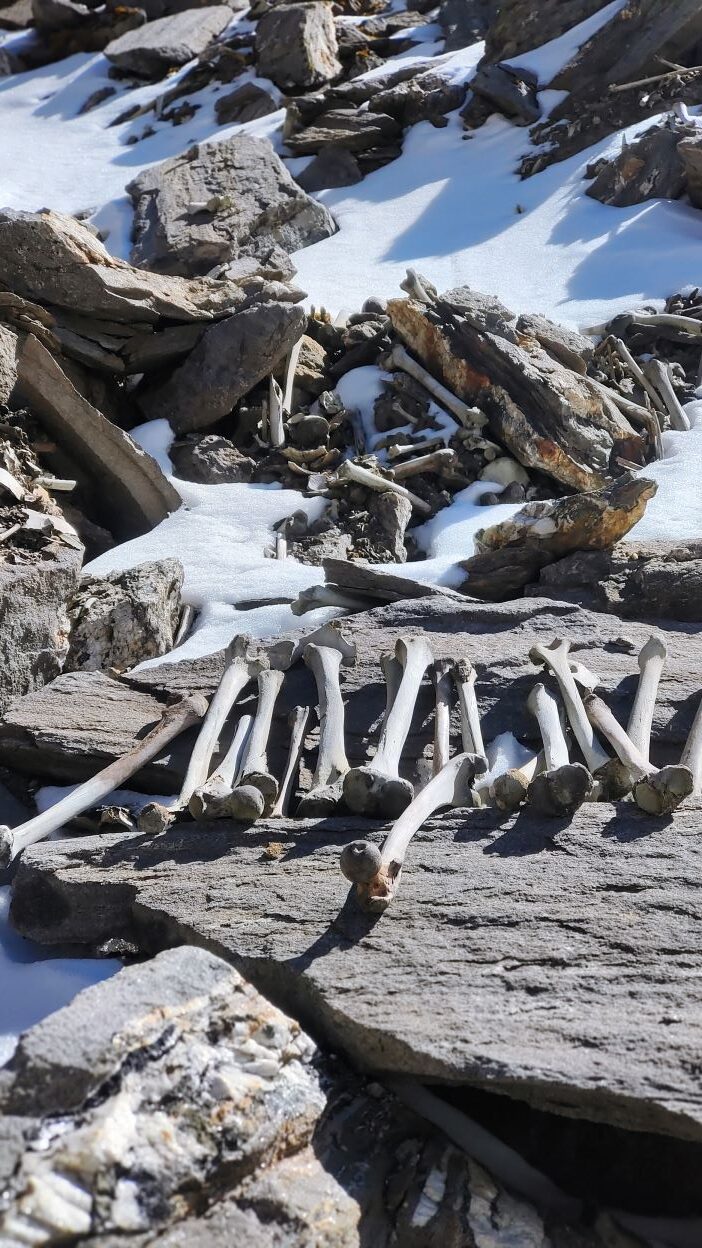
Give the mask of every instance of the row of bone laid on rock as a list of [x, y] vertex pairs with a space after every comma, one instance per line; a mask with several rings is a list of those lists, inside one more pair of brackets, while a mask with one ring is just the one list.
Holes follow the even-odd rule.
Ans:
[[343, 780], [349, 770], [344, 738], [345, 710], [340, 687], [340, 668], [343, 655], [336, 649], [324, 646], [308, 645], [303, 652], [303, 659], [314, 675], [317, 689], [319, 716], [319, 738], [317, 763], [310, 790], [303, 795], [297, 807], [299, 817], [318, 817], [333, 814], [342, 799]]
[[3, 826], [0, 830], [0, 865], [5, 866], [21, 851], [60, 830], [69, 820], [96, 806], [113, 791], [124, 787], [126, 782], [178, 735], [201, 720], [207, 711], [207, 701], [202, 695], [194, 694], [165, 709], [162, 719], [140, 743], [46, 811], [14, 829]]
[[253, 716], [245, 713], [239, 719], [229, 748], [225, 756], [207, 781], [205, 785], [195, 791], [188, 804], [189, 811], [195, 819], [225, 817], [229, 814], [229, 798], [240, 777], [244, 757], [253, 724]]
[[371, 913], [382, 913], [389, 905], [396, 893], [405, 856], [412, 837], [433, 814], [446, 807], [473, 806], [472, 796], [474, 781], [487, 767], [484, 755], [461, 753], [449, 761], [414, 798], [395, 822], [380, 850], [373, 842], [355, 841], [344, 847], [340, 857], [341, 870], [345, 877], [355, 885], [356, 897], [363, 909]]
[[427, 641], [421, 637], [398, 637], [395, 649], [395, 657], [402, 666], [402, 676], [391, 706], [385, 716], [376, 752], [371, 763], [352, 768], [345, 775], [343, 785], [343, 797], [348, 808], [355, 813], [376, 817], [397, 817], [413, 800], [413, 785], [399, 776], [399, 766], [403, 749], [408, 736], [420, 686], [426, 670], [433, 662], [433, 655]]

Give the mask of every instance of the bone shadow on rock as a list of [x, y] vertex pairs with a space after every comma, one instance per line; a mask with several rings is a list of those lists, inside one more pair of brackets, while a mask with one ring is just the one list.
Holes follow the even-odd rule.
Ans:
[[615, 812], [610, 820], [601, 830], [601, 837], [624, 844], [646, 839], [659, 832], [668, 828], [675, 823], [674, 813], [658, 816], [648, 814], [640, 810], [633, 801], [615, 804]]
[[315, 939], [308, 949], [280, 964], [282, 968], [288, 968], [296, 974], [303, 974], [317, 961], [331, 953], [348, 951], [360, 943], [373, 929], [383, 916], [379, 914], [368, 914], [361, 910], [356, 899], [354, 886], [349, 891], [341, 908], [326, 930]]

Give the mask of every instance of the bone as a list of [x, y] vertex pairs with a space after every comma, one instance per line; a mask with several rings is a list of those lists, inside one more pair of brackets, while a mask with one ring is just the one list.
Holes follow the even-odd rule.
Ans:
[[627, 733], [631, 741], [647, 761], [649, 760], [651, 731], [657, 693], [662, 672], [667, 654], [667, 648], [662, 638], [652, 634], [638, 655], [640, 674], [634, 703], [627, 726]]
[[399, 638], [396, 642], [395, 657], [402, 666], [402, 677], [392, 705], [384, 720], [376, 753], [371, 763], [350, 769], [344, 778], [343, 795], [347, 806], [355, 813], [376, 817], [397, 817], [413, 800], [413, 786], [398, 775], [402, 751], [408, 736], [418, 693], [425, 671], [434, 660], [430, 648], [423, 637]]
[[286, 363], [282, 404], [283, 410], [287, 415], [292, 411], [292, 398], [297, 365], [302, 344], [302, 337], [300, 337], [291, 349], [288, 355]]
[[327, 584], [320, 584], [301, 591], [297, 598], [291, 604], [291, 611], [296, 616], [300, 616], [312, 610], [322, 607], [332, 606], [350, 612], [358, 612], [366, 610], [369, 604], [367, 600], [356, 598], [333, 585]]
[[349, 769], [349, 765], [345, 750], [344, 731], [345, 710], [340, 688], [339, 675], [342, 655], [335, 649], [310, 645], [303, 651], [303, 659], [314, 675], [317, 688], [320, 730], [319, 735], [318, 758], [311, 789], [302, 796], [297, 808], [298, 817], [327, 816], [335, 811], [342, 797], [343, 780]]
[[685, 765], [667, 766], [659, 770], [653, 767], [641, 751], [637, 749], [611, 711], [601, 699], [592, 693], [587, 693], [584, 700], [587, 713], [590, 720], [612, 744], [632, 787], [634, 799], [640, 808], [650, 814], [663, 815], [672, 813], [681, 802], [692, 793], [694, 783], [692, 770]]
[[483, 739], [475, 690], [476, 673], [471, 663], [466, 660], [456, 664], [453, 670], [453, 675], [458, 695], [463, 751], [470, 754], [485, 756], [486, 752]]
[[629, 418], [641, 424], [647, 429], [656, 458], [662, 458], [662, 445], [660, 424], [656, 414], [627, 398], [618, 391], [590, 377], [590, 383], [605, 397], [615, 404], [621, 412]]
[[284, 533], [277, 531], [275, 539], [275, 556], [276, 560], [281, 561], [287, 559], [287, 541]]
[[[388, 460], [393, 461], [399, 461], [413, 454], [418, 450], [426, 452], [435, 448], [445, 448], [446, 436], [443, 432], [433, 436], [405, 444], [391, 444], [387, 446]], [[375, 450], [381, 449], [383, 445], [383, 439], [374, 441]], [[394, 433], [387, 436], [394, 437]]]
[[699, 797], [702, 792], [702, 700], [699, 705], [685, 745], [681, 759], [681, 764], [689, 769], [693, 778], [693, 785], [692, 794]]
[[456, 453], [450, 448], [445, 448], [393, 465], [394, 480], [403, 480], [414, 475], [433, 472], [440, 473], [448, 468], [455, 467], [457, 460]]
[[478, 408], [468, 406], [444, 386], [417, 361], [401, 345], [396, 344], [386, 358], [385, 363], [388, 368], [402, 370], [419, 382], [442, 406], [458, 418], [464, 427], [483, 427], [487, 422], [486, 415]]
[[241, 772], [241, 782], [233, 790], [230, 800], [230, 808], [234, 817], [242, 818], [240, 802], [236, 795], [240, 787], [257, 788], [264, 798], [263, 812], [270, 815], [278, 795], [278, 782], [268, 769], [267, 750], [275, 704], [284, 678], [284, 672], [268, 668], [258, 673], [258, 704]]
[[541, 752], [519, 768], [512, 768], [496, 777], [489, 788], [489, 795], [493, 804], [503, 812], [510, 813], [518, 809], [526, 800], [529, 787], [537, 773], [543, 769], [545, 755]]
[[183, 606], [176, 632], [173, 639], [173, 649], [176, 649], [186, 638], [190, 631], [196, 615], [196, 610], [194, 606], [187, 604]]
[[634, 378], [648, 395], [655, 409], [664, 413], [665, 407], [660, 395], [654, 385], [648, 378], [629, 350], [624, 341], [612, 336], [611, 342], [620, 358], [627, 367]]
[[689, 431], [691, 427], [690, 420], [681, 405], [674, 390], [667, 367], [659, 359], [653, 358], [646, 363], [646, 373], [649, 379], [653, 382], [661, 397], [669, 416], [672, 428], [678, 431]]
[[340, 466], [336, 474], [335, 481], [340, 484], [351, 481], [377, 492], [383, 492], [392, 491], [409, 500], [415, 510], [427, 515], [431, 513], [431, 506], [422, 499], [394, 481], [358, 464], [352, 460], [346, 460]]
[[433, 763], [433, 775], [438, 774], [450, 759], [450, 725], [453, 660], [439, 659], [432, 665], [431, 674], [435, 690], [435, 713]]
[[383, 913], [396, 894], [407, 849], [413, 836], [437, 810], [449, 806], [472, 805], [471, 792], [475, 776], [486, 768], [485, 757], [463, 753], [456, 756], [430, 781], [399, 817], [388, 835], [379, 854], [376, 846], [366, 842], [355, 842], [345, 848], [341, 856], [340, 863], [343, 874], [356, 885], [356, 896], [363, 909], [372, 913]]
[[271, 374], [269, 381], [268, 417], [271, 446], [280, 448], [285, 442], [285, 434], [283, 418], [283, 391]]
[[589, 771], [593, 775], [610, 761], [609, 756], [598, 740], [589, 719], [569, 664], [570, 641], [556, 639], [550, 646], [536, 645], [530, 651], [530, 661], [538, 666], [544, 666], [553, 673], [558, 683], [571, 727], [579, 745]]
[[80, 814], [99, 805], [110, 793], [125, 786], [126, 782], [178, 735], [202, 719], [207, 709], [206, 700], [200, 695], [193, 695], [166, 709], [160, 722], [136, 746], [46, 811], [14, 829], [0, 826], [0, 866], [7, 866], [18, 853], [61, 829], [66, 823]]
[[253, 723], [253, 717], [248, 714], [240, 717], [229, 749], [214, 773], [210, 777], [205, 785], [196, 791], [189, 800], [188, 807], [190, 814], [196, 819], [225, 817], [230, 814], [228, 800], [240, 774], [244, 756]]
[[532, 689], [527, 700], [527, 707], [537, 720], [543, 743], [544, 766], [542, 771], [533, 778], [528, 790], [527, 801], [538, 813], [554, 817], [566, 817], [572, 815], [577, 808], [591, 797], [594, 789], [594, 780], [587, 768], [578, 763], [570, 764], [568, 746], [561, 718], [559, 703], [554, 693], [539, 681]]
[[290, 730], [290, 738], [288, 756], [284, 773], [280, 786], [278, 797], [271, 813], [272, 817], [284, 817], [288, 814], [304, 742], [310, 711], [309, 706], [295, 706], [288, 717], [288, 723]]

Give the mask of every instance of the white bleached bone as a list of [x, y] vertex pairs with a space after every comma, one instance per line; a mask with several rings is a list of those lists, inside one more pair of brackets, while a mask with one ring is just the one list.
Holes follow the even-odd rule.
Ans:
[[519, 768], [512, 768], [496, 777], [489, 786], [489, 795], [492, 802], [497, 808], [505, 812], [512, 812], [516, 810], [525, 802], [530, 785], [537, 774], [544, 767], [544, 756], [542, 751], [534, 756]]
[[329, 606], [352, 612], [367, 610], [368, 604], [367, 600], [357, 598], [333, 585], [325, 583], [313, 586], [301, 591], [297, 598], [291, 604], [291, 611], [296, 616], [300, 616], [310, 611]]
[[648, 377], [654, 384], [662, 399], [669, 416], [672, 428], [678, 431], [689, 431], [691, 427], [690, 420], [681, 405], [673, 387], [667, 366], [657, 359], [653, 358], [646, 363], [646, 373]]
[[485, 756], [485, 751], [475, 690], [476, 672], [469, 660], [463, 660], [455, 664], [453, 671], [453, 677], [457, 688], [463, 749], [465, 753]]
[[285, 434], [283, 416], [283, 393], [279, 385], [271, 374], [269, 381], [268, 418], [271, 446], [276, 447], [284, 446], [285, 441]]
[[354, 482], [376, 492], [393, 492], [408, 499], [412, 505], [413, 509], [423, 514], [431, 514], [431, 507], [426, 502], [393, 480], [386, 478], [359, 464], [352, 460], [345, 460], [340, 466], [332, 480], [332, 484], [337, 483]]
[[413, 713], [423, 676], [434, 659], [431, 650], [425, 639], [421, 637], [397, 638], [395, 656], [402, 666], [402, 677], [391, 708], [385, 717], [376, 753], [371, 763], [350, 769], [344, 778], [343, 793], [346, 804], [352, 812], [378, 817], [396, 817], [409, 805], [413, 796], [413, 788], [409, 781], [399, 777], [399, 767], [402, 751], [410, 730]]
[[394, 464], [393, 471], [395, 480], [399, 481], [415, 475], [432, 472], [441, 472], [448, 468], [455, 467], [457, 460], [455, 451], [450, 448], [442, 448], [416, 458]]
[[282, 405], [284, 413], [290, 415], [292, 408], [292, 397], [297, 366], [302, 344], [302, 337], [300, 337], [291, 349], [288, 355], [286, 363], [283, 392]]
[[666, 410], [660, 395], [653, 384], [647, 377], [623, 340], [613, 337], [611, 341], [618, 355], [631, 374], [648, 395], [655, 409], [661, 412]]
[[638, 659], [640, 675], [634, 702], [627, 726], [627, 733], [632, 742], [647, 760], [649, 759], [652, 724], [658, 688], [667, 653], [667, 648], [663, 639], [652, 634], [641, 650]]
[[407, 352], [403, 346], [396, 344], [385, 358], [384, 365], [390, 369], [400, 369], [418, 381], [438, 402], [442, 406], [452, 413], [466, 427], [483, 427], [487, 422], [487, 416], [478, 408], [469, 406], [452, 393]]
[[453, 660], [439, 659], [432, 665], [431, 674], [435, 690], [435, 714], [433, 760], [433, 775], [438, 774], [449, 760], [450, 754], [450, 725]]
[[340, 863], [343, 874], [356, 885], [357, 898], [364, 909], [372, 913], [382, 913], [391, 902], [396, 893], [405, 856], [411, 839], [428, 818], [441, 808], [472, 805], [471, 791], [476, 775], [485, 770], [486, 762], [485, 757], [464, 753], [454, 757], [424, 788], [398, 818], [381, 849], [369, 842], [354, 842], [342, 851]]
[[276, 802], [271, 813], [272, 817], [285, 817], [288, 813], [304, 742], [310, 711], [309, 706], [295, 706], [288, 717], [288, 723], [290, 730], [290, 737], [287, 761]]
[[318, 758], [311, 789], [301, 797], [296, 813], [300, 817], [322, 816], [334, 813], [341, 799], [343, 779], [349, 769], [345, 747], [344, 732], [345, 710], [340, 688], [340, 669], [342, 657], [338, 650], [309, 644], [303, 652], [303, 659], [314, 675], [317, 688], [319, 715], [319, 735]]
[[284, 678], [283, 671], [268, 668], [259, 672], [257, 680], [258, 686], [258, 703], [241, 772], [240, 785], [235, 786], [230, 799], [230, 809], [234, 817], [243, 818], [237, 797], [240, 788], [256, 788], [264, 798], [263, 813], [270, 813], [278, 795], [278, 782], [269, 771], [267, 753], [275, 704]]
[[643, 425], [647, 430], [656, 458], [662, 458], [662, 445], [660, 424], [656, 413], [645, 408], [624, 396], [618, 391], [592, 378], [588, 378], [589, 382], [605, 397], [615, 404], [618, 409], [631, 420]]
[[566, 639], [556, 639], [549, 646], [538, 644], [531, 648], [529, 655], [531, 662], [538, 666], [545, 666], [557, 680], [570, 724], [589, 770], [593, 775], [610, 761], [609, 756], [598, 740], [588, 717], [569, 662], [570, 642]]
[[229, 814], [228, 800], [240, 774], [244, 756], [253, 723], [253, 717], [247, 714], [240, 717], [228, 751], [215, 771], [209, 778], [204, 786], [196, 790], [188, 802], [188, 809], [195, 819], [205, 818], [225, 817]]
[[532, 689], [527, 700], [527, 707], [537, 720], [543, 743], [544, 761], [543, 769], [531, 782], [527, 796], [528, 801], [539, 813], [557, 817], [569, 816], [585, 801], [591, 797], [594, 787], [594, 780], [587, 768], [578, 763], [571, 763], [558, 700], [553, 692], [539, 681]]
[[162, 719], [136, 746], [46, 811], [14, 829], [0, 826], [0, 865], [5, 866], [23, 849], [47, 837], [79, 814], [96, 806], [113, 791], [124, 787], [127, 781], [179, 734], [202, 719], [207, 709], [206, 699], [200, 695], [192, 695], [165, 710]]
[[684, 748], [681, 759], [681, 765], [689, 769], [693, 778], [693, 786], [692, 793], [696, 796], [702, 795], [702, 700], [699, 705]]

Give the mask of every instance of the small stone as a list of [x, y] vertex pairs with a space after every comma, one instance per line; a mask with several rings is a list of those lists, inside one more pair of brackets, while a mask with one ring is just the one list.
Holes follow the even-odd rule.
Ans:
[[199, 437], [192, 437], [172, 445], [169, 452], [176, 476], [185, 480], [206, 484], [238, 483], [250, 481], [255, 469], [255, 461], [243, 453], [228, 439], [219, 435], [212, 434]]

